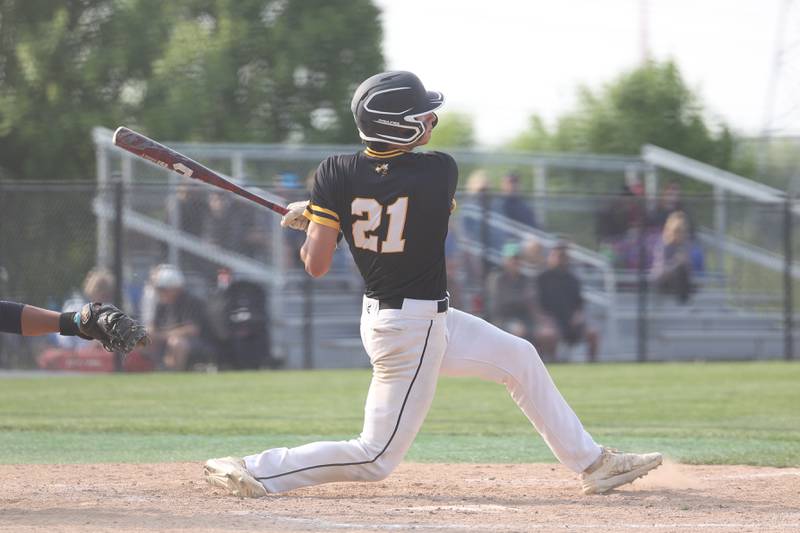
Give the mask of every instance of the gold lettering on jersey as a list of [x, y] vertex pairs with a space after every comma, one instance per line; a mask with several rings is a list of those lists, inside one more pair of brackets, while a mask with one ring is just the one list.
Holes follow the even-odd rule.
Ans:
[[[378, 253], [399, 253], [404, 251], [405, 243], [403, 236], [408, 206], [408, 197], [403, 195], [387, 206], [383, 206], [376, 199], [357, 197], [351, 202], [351, 214], [359, 218], [353, 222], [352, 227], [353, 242], [356, 247]], [[386, 238], [381, 242], [375, 233], [380, 226], [385, 208], [388, 224]]]
[[381, 253], [399, 253], [404, 251], [405, 241], [402, 237], [406, 219], [408, 203], [408, 196], [398, 198], [391, 204], [387, 206], [386, 213], [389, 218], [387, 237], [382, 243], [381, 249]]

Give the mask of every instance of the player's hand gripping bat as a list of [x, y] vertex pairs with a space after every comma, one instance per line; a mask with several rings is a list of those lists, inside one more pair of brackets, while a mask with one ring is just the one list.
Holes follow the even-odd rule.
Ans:
[[214, 171], [168, 147], [161, 144], [141, 134], [124, 127], [118, 127], [113, 136], [113, 143], [118, 146], [136, 155], [184, 176], [201, 181], [232, 192], [282, 215], [288, 212], [287, 208], [263, 198], [230, 181]]

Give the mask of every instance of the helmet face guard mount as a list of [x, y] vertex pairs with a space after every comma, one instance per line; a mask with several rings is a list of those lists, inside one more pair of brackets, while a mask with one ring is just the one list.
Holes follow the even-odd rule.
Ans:
[[362, 140], [405, 146], [414, 144], [426, 133], [425, 124], [420, 118], [433, 112], [444, 104], [444, 98], [442, 93], [426, 90], [417, 76], [412, 73], [403, 71], [394, 71], [377, 74], [367, 79], [357, 89], [352, 100], [351, 107], [360, 136]]

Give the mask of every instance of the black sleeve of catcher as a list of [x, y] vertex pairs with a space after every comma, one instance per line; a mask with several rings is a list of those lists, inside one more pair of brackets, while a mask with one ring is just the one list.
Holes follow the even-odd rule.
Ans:
[[24, 304], [14, 302], [0, 301], [0, 332], [19, 334], [22, 334], [22, 312]]

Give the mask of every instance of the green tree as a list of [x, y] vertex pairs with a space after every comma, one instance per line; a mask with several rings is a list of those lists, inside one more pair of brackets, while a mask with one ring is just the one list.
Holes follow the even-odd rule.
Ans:
[[528, 129], [524, 131], [515, 138], [509, 144], [509, 148], [516, 150], [526, 150], [531, 151], [544, 152], [553, 150], [553, 141], [552, 136], [547, 129], [542, 118], [538, 115], [530, 116]]
[[90, 135], [92, 126], [126, 123], [142, 128], [153, 136], [170, 140], [282, 142], [291, 139], [312, 142], [341, 142], [357, 140], [349, 110], [349, 99], [357, 83], [382, 67], [380, 14], [370, 0], [331, 3], [320, 0], [92, 0], [57, 2], [44, 0], [6, 0], [0, 4], [0, 156], [6, 177], [42, 179], [92, 178], [94, 152]]
[[333, 3], [322, 0], [267, 2], [260, 0], [217, 0], [174, 24], [161, 57], [154, 62], [153, 75], [144, 88], [145, 95], [139, 120], [155, 137], [180, 140], [278, 142], [289, 139], [306, 142], [354, 142], [358, 139], [349, 109], [350, 99], [357, 84], [383, 67], [380, 44], [382, 36], [377, 9], [367, 0]]
[[676, 65], [671, 60], [662, 63], [650, 62], [622, 75], [597, 92], [584, 86], [579, 89], [576, 109], [560, 117], [554, 130], [549, 132], [537, 116], [532, 119], [530, 128], [512, 141], [511, 146], [518, 149], [572, 151], [598, 153], [637, 154], [643, 144], [651, 143], [723, 168], [731, 166], [734, 141], [732, 134], [724, 124], [708, 124], [699, 98], [685, 83]]
[[429, 146], [432, 148], [468, 148], [472, 147], [476, 144], [475, 139], [474, 126], [472, 117], [466, 113], [454, 112], [447, 112], [440, 115], [439, 120]]

